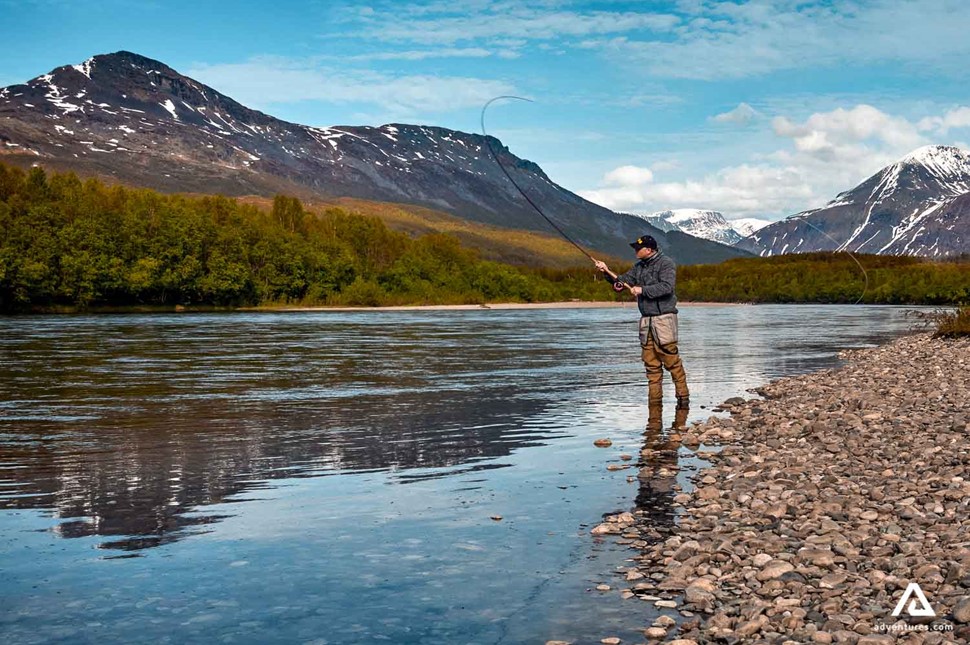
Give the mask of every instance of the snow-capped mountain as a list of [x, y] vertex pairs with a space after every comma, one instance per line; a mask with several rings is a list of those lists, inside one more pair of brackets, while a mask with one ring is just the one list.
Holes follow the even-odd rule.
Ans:
[[619, 214], [585, 200], [551, 181], [536, 163], [516, 157], [495, 138], [429, 126], [392, 124], [379, 127], [341, 126], [318, 128], [286, 122], [249, 108], [155, 60], [128, 52], [96, 56], [79, 65], [63, 66], [24, 84], [0, 89], [0, 160], [25, 166], [38, 162], [51, 168], [112, 177], [122, 182], [166, 191], [266, 195], [285, 193], [309, 199], [341, 196], [422, 205], [474, 221], [511, 228], [554, 233], [507, 180], [488, 151], [489, 143], [521, 187], [582, 245], [599, 252], [629, 255], [628, 241], [650, 231], [683, 263], [718, 261], [746, 253], [659, 231], [630, 215]]
[[[670, 222], [661, 214], [655, 214], [651, 215], [641, 215], [639, 216], [653, 226], [665, 232], [674, 231], [681, 231], [680, 227]], [[661, 213], [670, 212], [672, 211], [661, 211]]]
[[727, 245], [734, 245], [744, 237], [736, 231], [720, 212], [708, 210], [692, 209], [676, 209], [657, 212], [642, 218], [665, 231], [679, 230], [694, 236]]
[[772, 223], [771, 221], [757, 218], [740, 218], [729, 221], [730, 226], [743, 237], [747, 237], [764, 227]]
[[918, 149], [878, 172], [853, 189], [842, 193], [823, 208], [802, 212], [763, 228], [741, 242], [737, 246], [764, 256], [778, 254], [824, 250], [845, 250], [869, 253], [945, 257], [970, 252], [970, 152], [951, 146], [928, 146]]

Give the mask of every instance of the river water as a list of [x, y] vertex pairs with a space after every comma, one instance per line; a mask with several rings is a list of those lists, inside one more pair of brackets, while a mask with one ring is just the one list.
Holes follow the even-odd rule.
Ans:
[[[636, 640], [657, 614], [652, 604], [618, 596], [625, 583], [615, 572], [634, 552], [588, 533], [606, 514], [643, 507], [661, 524], [672, 522], [672, 481], [638, 482], [635, 470], [606, 470], [660, 435], [650, 431], [634, 309], [578, 309], [261, 313], [26, 317], [0, 319], [0, 640], [7, 642], [503, 643], [596, 642], [607, 635]], [[905, 333], [914, 325], [903, 308], [854, 306], [712, 306], [681, 309], [681, 349], [693, 391], [689, 422], [706, 418], [717, 403], [774, 378], [835, 366], [839, 349], [868, 346]], [[682, 485], [697, 463], [682, 449], [677, 479]], [[673, 423], [673, 404], [668, 401], [662, 425]], [[607, 450], [592, 445], [600, 436], [613, 439]]]

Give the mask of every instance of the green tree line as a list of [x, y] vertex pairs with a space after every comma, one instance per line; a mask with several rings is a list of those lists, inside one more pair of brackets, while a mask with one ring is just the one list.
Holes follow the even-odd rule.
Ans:
[[316, 305], [377, 305], [482, 303], [492, 301], [531, 302], [570, 299], [613, 299], [612, 291], [589, 270], [535, 270], [485, 261], [451, 235], [429, 234], [416, 239], [387, 228], [380, 219], [330, 209], [319, 215], [308, 213], [298, 199], [277, 195], [269, 212], [227, 197], [189, 197], [107, 185], [95, 179], [80, 180], [75, 174], [48, 174], [36, 166], [27, 172], [0, 164], [0, 311], [152, 305], [206, 305], [231, 307], [291, 304]]
[[[221, 196], [190, 197], [104, 184], [96, 179], [82, 180], [72, 173], [48, 174], [36, 167], [26, 171], [0, 164], [0, 308], [2, 312], [144, 306], [216, 306], [456, 304], [620, 299], [593, 269], [528, 268], [488, 261], [450, 235], [436, 233], [414, 238], [388, 228], [381, 220], [333, 208], [321, 213], [308, 213], [298, 199], [278, 195], [269, 210]], [[738, 302], [856, 302], [863, 290], [862, 273], [849, 255], [822, 253], [732, 260], [716, 265], [681, 266], [678, 275], [678, 298], [687, 301]], [[970, 302], [970, 261], [934, 262], [908, 257], [860, 256], [870, 280], [862, 302], [951, 305]]]
[[681, 266], [678, 271], [678, 296], [685, 300], [721, 302], [788, 303], [853, 303], [894, 304], [956, 305], [970, 303], [970, 259], [965, 257], [948, 261], [935, 261], [907, 256], [865, 255], [828, 252], [786, 255], [763, 258], [741, 258], [729, 260], [717, 265]]

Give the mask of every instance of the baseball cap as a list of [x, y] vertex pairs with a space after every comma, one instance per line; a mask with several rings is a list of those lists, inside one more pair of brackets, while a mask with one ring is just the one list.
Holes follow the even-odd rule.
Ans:
[[650, 235], [645, 235], [630, 243], [630, 246], [637, 251], [643, 248], [648, 248], [656, 250], [658, 248], [657, 241]]

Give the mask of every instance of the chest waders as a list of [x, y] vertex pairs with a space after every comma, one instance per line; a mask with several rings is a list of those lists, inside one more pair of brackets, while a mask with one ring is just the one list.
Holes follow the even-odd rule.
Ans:
[[[640, 337], [642, 356], [648, 382], [648, 402], [652, 405], [660, 405], [663, 399], [663, 372], [665, 368], [670, 373], [675, 387], [675, 394], [678, 401], [678, 407], [686, 407], [689, 403], [689, 392], [686, 375], [677, 344], [677, 314], [664, 314], [659, 316], [643, 316], [640, 321]], [[657, 339], [671, 341], [662, 344]]]

